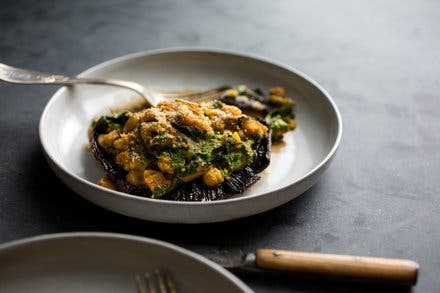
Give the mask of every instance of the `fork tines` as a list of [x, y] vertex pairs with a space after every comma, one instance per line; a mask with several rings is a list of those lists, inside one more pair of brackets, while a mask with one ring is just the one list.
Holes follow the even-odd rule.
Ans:
[[146, 272], [142, 275], [136, 275], [136, 282], [138, 293], [176, 293], [176, 289], [174, 283], [171, 278], [167, 271], [157, 269], [152, 272]]
[[166, 98], [177, 99], [182, 99], [194, 102], [206, 102], [211, 101], [217, 99], [219, 99], [221, 95], [225, 90], [229, 88], [228, 86], [221, 86], [219, 87], [204, 91], [186, 92], [178, 92], [162, 93], [162, 96]]

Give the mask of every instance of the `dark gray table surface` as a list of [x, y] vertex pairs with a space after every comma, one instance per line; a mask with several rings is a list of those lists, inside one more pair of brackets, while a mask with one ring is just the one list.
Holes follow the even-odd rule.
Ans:
[[[21, 67], [75, 75], [93, 65], [115, 57], [138, 51], [177, 46], [195, 46], [232, 49], [268, 57], [301, 70], [316, 80], [328, 90], [339, 107], [344, 123], [343, 139], [334, 161], [316, 185], [295, 200], [264, 214], [230, 222], [205, 225], [172, 225], [141, 221], [112, 213], [87, 202], [66, 188], [54, 175], [43, 158], [38, 139], [38, 125], [40, 114], [56, 87], [22, 86], [0, 83], [0, 243], [40, 234], [73, 231], [108, 231], [148, 236], [181, 245], [223, 246], [228, 245], [250, 251], [260, 247], [270, 247], [308, 251], [415, 259], [421, 266], [419, 281], [413, 292], [440, 292], [440, 197], [440, 104], [440, 2], [434, 1], [155, 1], [1, 1], [0, 10], [0, 61]], [[406, 291], [406, 289], [261, 277], [244, 275], [239, 277], [257, 292], [349, 292]]]

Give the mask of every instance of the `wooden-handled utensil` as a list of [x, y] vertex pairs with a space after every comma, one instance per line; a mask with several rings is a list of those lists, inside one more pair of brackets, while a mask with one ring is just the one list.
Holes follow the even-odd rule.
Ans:
[[289, 273], [297, 277], [345, 281], [368, 282], [388, 284], [405, 285], [411, 286], [416, 284], [419, 266], [416, 262], [410, 260], [355, 256], [304, 252], [270, 249], [259, 249], [254, 253], [244, 253], [239, 249], [224, 249], [193, 247], [187, 247], [198, 252], [213, 261], [234, 272], [280, 272]]
[[300, 252], [293, 251], [266, 249], [260, 249], [256, 251], [255, 258], [257, 268], [274, 270], [287, 271], [308, 277], [324, 277], [330, 279], [353, 281], [363, 281], [409, 285], [414, 285], [417, 280], [419, 265], [415, 262], [410, 260], [368, 257], [342, 255]]

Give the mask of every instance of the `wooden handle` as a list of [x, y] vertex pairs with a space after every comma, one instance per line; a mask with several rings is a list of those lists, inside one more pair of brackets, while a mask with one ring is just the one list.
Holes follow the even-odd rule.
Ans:
[[259, 249], [256, 253], [256, 263], [259, 268], [287, 271], [306, 277], [323, 277], [331, 279], [354, 281], [363, 281], [409, 285], [413, 285], [416, 283], [419, 266], [416, 262], [409, 260], [380, 258], [314, 253], [267, 249]]

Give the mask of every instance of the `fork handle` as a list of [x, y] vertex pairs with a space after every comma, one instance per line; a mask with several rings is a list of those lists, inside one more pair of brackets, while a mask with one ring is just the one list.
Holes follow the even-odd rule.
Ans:
[[26, 84], [70, 84], [74, 82], [73, 79], [66, 76], [47, 73], [17, 68], [4, 64], [0, 63], [0, 79], [9, 82], [13, 83]]
[[258, 267], [266, 269], [287, 271], [292, 272], [305, 277], [321, 277], [331, 279], [354, 281], [364, 281], [408, 285], [413, 285], [416, 283], [419, 266], [416, 262], [410, 260], [366, 257], [330, 254], [310, 253], [293, 251], [266, 249], [259, 249], [256, 253], [256, 262]]
[[[30, 70], [13, 67], [5, 64], [0, 63], [0, 80], [12, 83], [21, 84], [58, 84], [63, 85], [86, 84], [96, 84], [113, 86], [126, 88], [136, 92], [144, 98], [148, 95], [151, 99], [155, 96], [151, 93], [147, 93], [146, 89], [135, 83], [134, 82], [110, 79], [84, 78], [73, 77]], [[147, 100], [149, 104], [151, 103]]]

